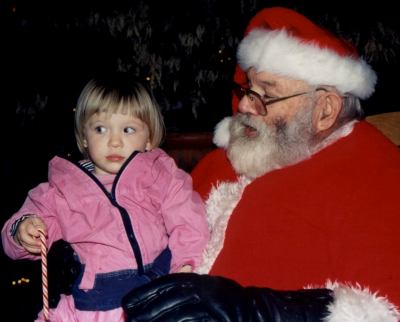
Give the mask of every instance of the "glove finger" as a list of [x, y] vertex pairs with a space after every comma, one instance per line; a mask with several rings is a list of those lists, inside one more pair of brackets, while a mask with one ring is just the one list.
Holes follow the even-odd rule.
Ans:
[[188, 273], [181, 274], [174, 274], [163, 276], [147, 284], [141, 286], [133, 290], [124, 297], [130, 300], [131, 305], [136, 305], [151, 298], [155, 296], [160, 296], [161, 294], [169, 292], [170, 290], [178, 287], [179, 288], [183, 286], [188, 288], [190, 279], [184, 275], [195, 275]]
[[189, 289], [191, 289], [192, 285], [190, 282], [190, 276], [195, 275], [195, 274], [186, 273], [184, 274], [173, 274], [161, 277], [147, 284], [133, 290], [123, 297], [122, 304], [126, 309], [137, 307], [150, 304], [154, 299], [168, 297], [172, 296], [174, 293], [176, 297], [181, 296], [179, 292], [186, 293], [190, 293]]
[[[122, 305], [127, 314], [135, 315], [139, 313], [146, 317], [148, 321], [166, 311], [173, 310], [174, 308], [178, 308], [191, 303], [198, 303], [199, 299], [191, 289], [187, 287], [181, 287], [181, 285], [176, 285], [174, 286], [166, 286], [148, 293], [147, 291], [146, 296], [136, 293], [133, 295], [129, 294], [123, 298]], [[136, 290], [140, 293], [140, 288]]]
[[145, 314], [132, 317], [130, 316], [127, 317], [126, 322], [191, 322], [224, 322], [216, 318], [212, 313], [208, 311], [206, 307], [200, 304], [189, 303], [189, 304], [180, 305], [167, 308], [156, 315]]

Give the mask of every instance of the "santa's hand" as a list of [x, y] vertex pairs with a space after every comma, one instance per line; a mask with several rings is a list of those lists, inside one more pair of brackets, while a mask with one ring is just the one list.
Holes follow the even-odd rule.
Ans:
[[250, 287], [246, 289], [233, 281], [222, 277], [215, 277], [207, 275], [199, 275], [191, 273], [184, 274], [173, 274], [162, 277], [129, 293], [124, 297], [122, 305], [127, 315], [127, 321], [177, 322], [190, 321], [219, 321], [223, 322], [234, 321], [271, 321], [302, 322], [320, 321], [327, 311], [328, 304], [332, 302], [331, 290], [323, 289], [292, 291], [276, 291], [271, 289]]

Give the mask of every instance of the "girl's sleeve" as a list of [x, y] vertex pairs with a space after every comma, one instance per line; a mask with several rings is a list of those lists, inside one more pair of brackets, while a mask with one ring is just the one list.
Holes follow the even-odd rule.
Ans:
[[203, 252], [207, 244], [210, 235], [207, 222], [204, 204], [198, 193], [193, 190], [192, 181], [191, 177], [187, 173], [173, 165], [171, 173], [172, 177], [166, 191], [166, 196], [162, 206], [162, 211], [169, 238], [169, 247], [172, 253], [171, 272], [175, 272], [184, 265], [190, 265], [194, 268], [198, 266], [201, 262], [203, 257]]
[[16, 231], [18, 224], [27, 216], [33, 215], [42, 218], [47, 227], [48, 237], [48, 247], [50, 247], [53, 242], [61, 238], [61, 232], [60, 227], [56, 219], [57, 215], [56, 205], [60, 202], [58, 202], [59, 197], [56, 189], [48, 183], [42, 183], [30, 191], [24, 203], [19, 211], [18, 211], [7, 220], [3, 227], [1, 234], [4, 252], [12, 259], [38, 259], [41, 255], [31, 254], [15, 242], [13, 237]]

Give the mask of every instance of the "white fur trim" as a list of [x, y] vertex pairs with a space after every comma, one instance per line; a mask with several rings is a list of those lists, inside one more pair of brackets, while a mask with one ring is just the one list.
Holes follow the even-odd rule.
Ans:
[[298, 38], [292, 36], [284, 29], [275, 30], [261, 29], [253, 29], [242, 41], [239, 45], [237, 55], [239, 64], [244, 71], [253, 66], [258, 72], [266, 71], [295, 79], [307, 81], [310, 85], [328, 85], [336, 87], [341, 93], [350, 93], [362, 99], [368, 98], [373, 93], [377, 78], [376, 74], [368, 64], [363, 59], [349, 56], [345, 57], [340, 55], [333, 50], [319, 47], [316, 43], [302, 41]]
[[356, 120], [354, 120], [349, 122], [337, 129], [333, 132], [327, 137], [319, 143], [313, 147], [312, 148], [312, 155], [318, 152], [337, 141], [341, 138], [348, 136], [353, 131], [354, 125], [359, 122]]
[[371, 293], [368, 288], [363, 288], [359, 285], [353, 286], [335, 282], [333, 283], [328, 281], [326, 287], [326, 288], [334, 290], [334, 301], [328, 307], [329, 315], [323, 320], [327, 322], [398, 322], [400, 318], [400, 314], [397, 308], [384, 297], [376, 295], [378, 293]]
[[243, 176], [238, 179], [238, 182], [223, 182], [218, 184], [217, 187], [213, 187], [206, 202], [206, 210], [209, 228], [211, 233], [210, 240], [205, 250], [202, 264], [194, 270], [200, 274], [204, 274], [208, 273], [220, 252], [223, 246], [225, 234], [229, 219], [233, 211], [240, 199], [245, 188], [251, 181], [247, 178]]
[[231, 117], [226, 117], [223, 119], [216, 125], [214, 133], [213, 142], [216, 146], [220, 147], [225, 148], [228, 146], [230, 138], [230, 132], [229, 128], [231, 121]]

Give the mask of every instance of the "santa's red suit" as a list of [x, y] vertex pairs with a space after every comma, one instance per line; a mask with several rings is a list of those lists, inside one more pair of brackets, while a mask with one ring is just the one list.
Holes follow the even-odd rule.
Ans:
[[202, 160], [192, 173], [195, 188], [207, 201], [207, 206], [213, 231], [213, 237], [203, 272], [229, 277], [244, 285], [264, 286], [279, 289], [295, 289], [310, 285], [323, 285], [327, 280], [358, 283], [387, 298], [400, 307], [400, 150], [368, 123], [361, 121], [355, 125], [352, 132], [306, 160], [294, 165], [270, 172], [252, 181], [237, 177], [229, 162], [223, 149], [214, 150]]

